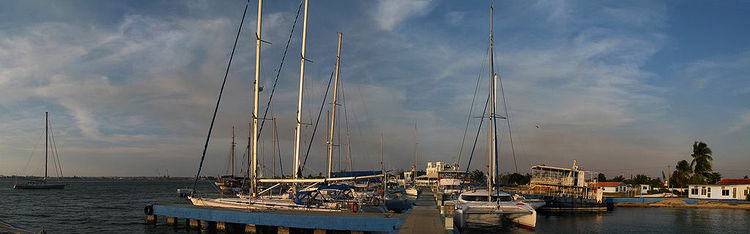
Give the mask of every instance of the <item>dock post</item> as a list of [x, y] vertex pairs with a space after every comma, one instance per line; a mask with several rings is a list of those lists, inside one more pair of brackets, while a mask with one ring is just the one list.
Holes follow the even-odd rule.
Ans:
[[211, 231], [211, 229], [215, 229], [215, 222], [213, 222], [205, 220], [200, 220], [200, 229], [203, 231]]
[[200, 227], [200, 222], [198, 220], [194, 219], [189, 219], [187, 220], [188, 224], [188, 227], [191, 229], [199, 229]]
[[290, 229], [287, 227], [278, 227], [277, 229], [277, 233], [280, 234], [290, 234]]
[[148, 215], [147, 214], [146, 222], [149, 224], [156, 224], [157, 220], [157, 216], [152, 214]]
[[248, 234], [253, 234], [257, 233], [256, 225], [252, 224], [246, 224], [245, 227], [244, 232]]
[[314, 232], [314, 234], [326, 234], [326, 230], [324, 229], [315, 229]]
[[227, 229], [229, 229], [227, 223], [223, 222], [216, 222], [216, 231], [219, 232], [227, 232]]
[[172, 226], [177, 226], [177, 218], [175, 217], [166, 217], [166, 221], [167, 225]]

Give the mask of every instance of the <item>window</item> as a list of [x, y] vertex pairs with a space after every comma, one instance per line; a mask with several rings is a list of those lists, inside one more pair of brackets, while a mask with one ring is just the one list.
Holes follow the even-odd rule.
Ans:
[[729, 196], [730, 192], [729, 193], [729, 189], [726, 189], [722, 188], [722, 196]]
[[704, 187], [702, 187], [701, 191], [701, 195], [706, 195], [706, 188]]
[[708, 187], [707, 192], [707, 197], [709, 197], [710, 199], [711, 195], [711, 187]]
[[692, 189], [691, 190], [691, 194], [696, 195], [698, 195], [698, 191], [699, 191], [697, 187], [696, 187]]

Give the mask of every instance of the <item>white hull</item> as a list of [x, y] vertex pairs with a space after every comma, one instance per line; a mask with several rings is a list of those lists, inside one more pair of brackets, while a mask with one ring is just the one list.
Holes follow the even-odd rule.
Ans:
[[192, 204], [196, 206], [228, 208], [250, 210], [254, 211], [275, 210], [315, 211], [322, 212], [351, 212], [355, 213], [368, 212], [375, 212], [384, 213], [386, 210], [383, 205], [375, 207], [360, 207], [356, 205], [349, 204], [349, 207], [341, 203], [334, 203], [334, 202], [313, 206], [300, 205], [295, 203], [291, 200], [283, 199], [258, 199], [236, 198], [201, 198], [189, 197]]
[[[454, 201], [455, 206], [454, 223], [459, 229], [466, 227], [467, 223], [472, 221], [472, 216], [477, 215], [497, 215], [514, 223], [529, 229], [535, 229], [537, 214], [536, 210], [529, 204], [522, 200], [513, 199], [510, 195], [500, 192], [493, 193], [493, 201], [487, 201], [487, 190], [479, 191], [466, 192], [460, 195], [458, 199]], [[473, 200], [467, 198], [473, 198]]]

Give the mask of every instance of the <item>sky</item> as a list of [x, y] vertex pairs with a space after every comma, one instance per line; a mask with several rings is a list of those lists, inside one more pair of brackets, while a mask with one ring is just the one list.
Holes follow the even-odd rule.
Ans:
[[[659, 177], [681, 160], [690, 160], [693, 141], [704, 141], [713, 149], [714, 169], [730, 179], [750, 175], [750, 44], [750, 1], [528, 1], [514, 0], [494, 2], [494, 59], [505, 99], [499, 101], [499, 114], [510, 117], [513, 146], [507, 122], [498, 122], [500, 173], [527, 172], [532, 165], [541, 164], [570, 167], [575, 159], [584, 169], [604, 173], [608, 176], [644, 174]], [[246, 2], [241, 0], [207, 1], [98, 1], [89, 0], [31, 1], [0, 2], [0, 175], [42, 175], [44, 152], [44, 112], [48, 110], [64, 176], [195, 176], [218, 94]], [[331, 100], [322, 101], [335, 64], [337, 32], [343, 33], [335, 150], [334, 171], [347, 167], [346, 152], [350, 150], [354, 170], [379, 170], [380, 136], [387, 170], [408, 169], [415, 159], [420, 169], [429, 161], [458, 161], [463, 168], [482, 169], [487, 165], [487, 137], [481, 132], [473, 158], [469, 159], [488, 90], [489, 1], [389, 0], [363, 1], [311, 1], [309, 6], [303, 109], [303, 154], [310, 147], [305, 175], [325, 172], [327, 124]], [[254, 74], [257, 1], [250, 2], [204, 163], [203, 175], [222, 175], [228, 166], [232, 127], [236, 127], [238, 165], [243, 160], [252, 105], [252, 82]], [[290, 175], [299, 79], [302, 18], [300, 14], [289, 44], [268, 115], [276, 119], [278, 146], [273, 148], [273, 124], [268, 120], [261, 135], [261, 162], [264, 175], [282, 174]], [[261, 49], [261, 110], [265, 110], [300, 1], [264, 1], [261, 38], [266, 41]], [[316, 136], [311, 136], [321, 105], [325, 104]], [[346, 148], [346, 125], [351, 145]]]

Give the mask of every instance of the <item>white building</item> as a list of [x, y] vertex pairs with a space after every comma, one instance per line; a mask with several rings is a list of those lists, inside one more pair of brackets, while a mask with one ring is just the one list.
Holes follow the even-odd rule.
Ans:
[[637, 185], [637, 190], [635, 191], [640, 193], [638, 194], [648, 194], [648, 193], [651, 189], [651, 185], [643, 184]]
[[750, 179], [723, 179], [716, 184], [708, 185], [688, 185], [688, 197], [698, 199], [706, 199], [729, 200], [745, 200], [750, 190]]
[[627, 184], [623, 182], [596, 182], [594, 186], [598, 189], [602, 190], [603, 193], [626, 193], [628, 188]]

